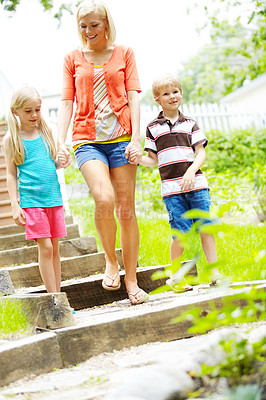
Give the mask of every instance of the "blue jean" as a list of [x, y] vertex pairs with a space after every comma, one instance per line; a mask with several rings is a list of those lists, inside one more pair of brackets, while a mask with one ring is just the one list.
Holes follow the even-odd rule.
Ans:
[[[167, 210], [169, 215], [169, 223], [172, 229], [175, 229], [183, 233], [189, 231], [193, 223], [200, 220], [198, 219], [191, 220], [183, 218], [182, 215], [187, 211], [192, 209], [196, 209], [209, 212], [212, 202], [209, 191], [208, 189], [203, 189], [201, 190], [188, 192], [168, 197], [163, 199]], [[215, 222], [208, 219], [201, 220], [200, 218], [201, 224], [211, 223]]]

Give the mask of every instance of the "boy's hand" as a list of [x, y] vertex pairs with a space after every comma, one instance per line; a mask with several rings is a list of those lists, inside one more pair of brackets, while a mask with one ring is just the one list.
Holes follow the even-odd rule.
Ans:
[[180, 185], [182, 191], [186, 191], [190, 190], [194, 188], [195, 180], [195, 172], [188, 168], [188, 169], [185, 174], [184, 174], [182, 179]]
[[137, 142], [135, 142], [131, 141], [128, 145], [125, 150], [125, 157], [129, 159], [129, 163], [134, 165], [138, 165], [140, 162], [142, 158], [142, 150], [140, 144]]
[[60, 145], [58, 149], [57, 157], [60, 163], [63, 168], [67, 168], [71, 163], [72, 162], [71, 155], [68, 148], [64, 145]]

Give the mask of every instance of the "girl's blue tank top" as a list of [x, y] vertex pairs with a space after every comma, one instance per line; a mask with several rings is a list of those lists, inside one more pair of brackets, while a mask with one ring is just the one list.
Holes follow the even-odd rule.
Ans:
[[48, 144], [43, 139], [39, 134], [38, 138], [31, 140], [27, 140], [23, 139], [25, 158], [23, 164], [18, 165], [19, 175], [19, 182], [20, 206], [21, 208], [44, 207], [51, 207], [63, 205], [61, 192], [57, 174], [55, 164], [50, 155]]

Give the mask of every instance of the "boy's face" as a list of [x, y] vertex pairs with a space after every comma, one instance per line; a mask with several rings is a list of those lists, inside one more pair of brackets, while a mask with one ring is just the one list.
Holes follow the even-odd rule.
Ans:
[[164, 111], [173, 111], [178, 110], [182, 100], [182, 95], [179, 88], [176, 86], [169, 85], [162, 88], [157, 98], [155, 99], [158, 104], [160, 104]]

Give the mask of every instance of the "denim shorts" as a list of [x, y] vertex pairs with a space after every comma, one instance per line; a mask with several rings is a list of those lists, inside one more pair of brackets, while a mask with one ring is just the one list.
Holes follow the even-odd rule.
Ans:
[[102, 161], [107, 164], [110, 169], [122, 166], [126, 164], [129, 164], [129, 160], [125, 156], [125, 149], [130, 142], [131, 141], [121, 141], [123, 142], [109, 143], [111, 144], [105, 143], [104, 144], [98, 143], [90, 143], [84, 144], [80, 146], [76, 149], [74, 153], [79, 170], [83, 164], [88, 161], [93, 160], [98, 160]]
[[[191, 209], [196, 209], [209, 212], [212, 202], [209, 191], [208, 189], [203, 189], [201, 190], [188, 192], [168, 197], [163, 199], [167, 210], [169, 215], [169, 223], [172, 229], [175, 229], [183, 233], [189, 231], [193, 223], [200, 220], [195, 218], [194, 220], [182, 218], [182, 214]], [[214, 221], [206, 219], [199, 221], [203, 224], [209, 223], [213, 223]]]

